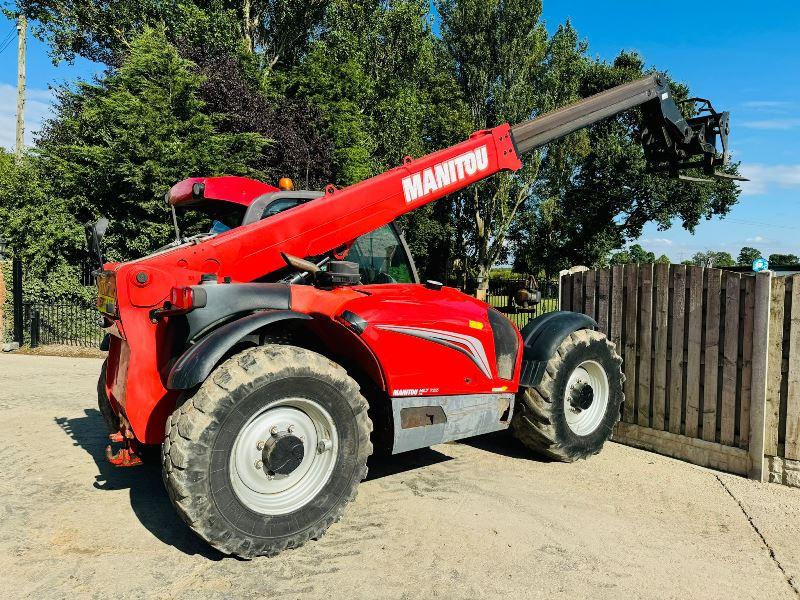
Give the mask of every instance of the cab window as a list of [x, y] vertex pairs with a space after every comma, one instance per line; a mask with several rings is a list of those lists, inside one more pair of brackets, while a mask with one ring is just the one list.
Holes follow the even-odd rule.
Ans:
[[403, 246], [393, 226], [386, 225], [360, 237], [355, 241], [348, 254], [346, 260], [358, 263], [363, 284], [402, 283], [414, 283], [413, 271]]
[[304, 200], [297, 198], [280, 198], [269, 203], [265, 208], [262, 214], [261, 219], [267, 218], [294, 207], [304, 202]]

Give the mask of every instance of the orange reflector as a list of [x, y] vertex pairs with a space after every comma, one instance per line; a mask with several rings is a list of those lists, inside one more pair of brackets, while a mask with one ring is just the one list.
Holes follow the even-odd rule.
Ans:
[[469, 327], [474, 329], [481, 330], [484, 328], [484, 324], [480, 322], [472, 320], [470, 320], [469, 323]]

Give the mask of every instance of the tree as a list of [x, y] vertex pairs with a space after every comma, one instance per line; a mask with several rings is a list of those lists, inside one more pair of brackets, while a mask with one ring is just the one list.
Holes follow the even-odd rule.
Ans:
[[48, 45], [52, 59], [56, 63], [62, 60], [72, 61], [76, 55], [112, 66], [120, 66], [131, 49], [133, 41], [148, 27], [162, 27], [169, 42], [189, 40], [195, 45], [219, 49], [229, 49], [242, 42], [241, 0], [234, 1], [214, 0], [191, 2], [172, 0], [16, 0], [16, 9], [7, 13], [22, 12], [35, 23], [32, 29], [34, 34]]
[[800, 258], [793, 254], [784, 254], [774, 253], [770, 254], [768, 260], [770, 265], [795, 265], [800, 263]]
[[751, 247], [742, 247], [737, 258], [737, 265], [742, 266], [751, 266], [754, 260], [759, 259], [762, 255], [761, 251], [755, 248]]
[[122, 66], [93, 84], [81, 83], [74, 89], [60, 89], [55, 118], [44, 126], [38, 149], [39, 173], [49, 181], [52, 192], [58, 198], [72, 227], [103, 214], [113, 222], [105, 242], [110, 259], [124, 259], [145, 254], [168, 241], [172, 236], [169, 214], [163, 200], [164, 193], [176, 182], [190, 176], [233, 173], [258, 176], [262, 173], [255, 167], [268, 142], [263, 136], [251, 133], [218, 133], [199, 96], [202, 79], [166, 39], [163, 30], [148, 29], [131, 43], [130, 53]]
[[691, 264], [695, 266], [712, 267], [716, 268], [731, 267], [737, 265], [730, 253], [717, 251], [707, 251], [705, 252], [699, 252], [694, 254], [691, 260]]
[[70, 214], [68, 204], [54, 192], [49, 180], [43, 176], [35, 157], [27, 153], [19, 163], [12, 154], [0, 148], [0, 236], [7, 240], [14, 255], [22, 260], [25, 267], [24, 290], [27, 299], [54, 300], [67, 300], [79, 297], [79, 266], [83, 261], [83, 228]]
[[[429, 9], [426, 0], [399, 0], [387, 3], [375, 0], [354, 3], [343, 0], [335, 0], [330, 4], [317, 35], [300, 64], [290, 72], [271, 77], [275, 85], [283, 85], [289, 98], [306, 100], [321, 116], [319, 126], [332, 143], [332, 181], [339, 185], [349, 185], [401, 164], [406, 155], [417, 157], [462, 139], [471, 131], [465, 107], [455, 83], [448, 57], [432, 33], [426, 17]], [[437, 279], [445, 272], [450, 253], [452, 212], [449, 201], [442, 201], [422, 208], [401, 219], [421, 273]]]
[[[612, 254], [610, 261], [611, 264], [645, 264], [657, 262], [653, 252], [647, 251], [639, 244], [633, 244], [628, 249]], [[665, 262], [661, 260], [666, 258], [666, 262], [669, 263], [668, 257], [662, 255], [658, 260], [658, 262]]]
[[[543, 64], [548, 54], [547, 34], [541, 19], [541, 1], [517, 0], [436, 0], [435, 5], [441, 19], [441, 34], [448, 51], [453, 59], [459, 88], [469, 110], [473, 130], [485, 129], [507, 121], [515, 123], [529, 118], [554, 98], [557, 88], [543, 85]], [[506, 237], [520, 209], [530, 194], [538, 172], [538, 155], [526, 161], [522, 170], [512, 175], [504, 174], [472, 187], [468, 192], [459, 194], [458, 212], [463, 229], [461, 242], [464, 262], [472, 266], [479, 282], [479, 290], [484, 291], [488, 288], [490, 269], [506, 252]]]
[[181, 56], [192, 61], [197, 71], [202, 77], [198, 94], [204, 105], [203, 112], [215, 116], [215, 128], [218, 132], [235, 134], [256, 133], [274, 142], [268, 151], [254, 158], [252, 165], [260, 171], [268, 182], [277, 182], [282, 176], [288, 176], [305, 189], [321, 189], [333, 178], [332, 143], [319, 129], [320, 111], [313, 108], [303, 99], [289, 99], [282, 96], [271, 98], [260, 88], [259, 71], [256, 59], [251, 54], [218, 52], [203, 46], [183, 44], [178, 48]]
[[655, 263], [664, 264], [671, 264], [671, 260], [670, 259], [667, 255], [663, 254], [662, 255], [658, 257], [655, 261]]

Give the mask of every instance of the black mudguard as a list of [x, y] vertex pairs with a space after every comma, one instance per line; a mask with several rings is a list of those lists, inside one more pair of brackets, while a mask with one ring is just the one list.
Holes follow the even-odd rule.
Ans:
[[544, 314], [529, 322], [521, 331], [524, 347], [520, 382], [521, 386], [532, 387], [541, 381], [546, 363], [554, 353], [563, 340], [573, 332], [583, 329], [596, 329], [598, 325], [595, 320], [584, 314], [567, 311], [556, 311]]
[[244, 337], [269, 324], [290, 319], [309, 320], [310, 316], [290, 310], [263, 310], [248, 315], [219, 327], [189, 347], [174, 363], [167, 379], [167, 388], [174, 390], [189, 389], [203, 382], [228, 351]]

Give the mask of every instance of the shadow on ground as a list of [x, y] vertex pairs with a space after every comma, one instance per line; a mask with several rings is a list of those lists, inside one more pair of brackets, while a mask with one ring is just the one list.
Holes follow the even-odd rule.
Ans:
[[393, 475], [410, 471], [454, 459], [431, 448], [424, 448], [417, 450], [411, 451], [396, 455], [385, 453], [374, 454], [368, 461], [368, 475], [365, 481], [370, 481]]
[[[105, 451], [108, 441], [107, 431], [100, 412], [95, 409], [85, 409], [85, 416], [72, 418], [58, 417], [54, 421], [72, 440], [75, 445], [84, 449], [95, 462], [98, 472], [95, 478], [94, 487], [100, 490], [129, 490], [131, 507], [142, 525], [161, 541], [189, 555], [200, 555], [210, 560], [218, 561], [225, 557], [196, 536], [177, 515], [164, 489], [159, 465], [147, 464], [130, 468], [114, 467], [106, 461]], [[368, 462], [369, 472], [366, 482], [448, 461], [454, 459], [429, 447], [392, 456], [384, 453], [373, 455]], [[507, 432], [500, 432], [468, 439], [461, 442], [482, 450], [514, 458], [540, 460]]]
[[488, 452], [504, 456], [511, 458], [529, 460], [535, 462], [545, 463], [554, 462], [553, 460], [535, 453], [526, 447], [517, 438], [513, 436], [509, 430], [505, 430], [474, 437], [460, 440], [460, 443]]
[[159, 465], [147, 464], [130, 468], [117, 468], [108, 463], [105, 456], [105, 449], [108, 443], [107, 429], [100, 413], [97, 409], [85, 409], [85, 416], [72, 418], [56, 418], [55, 421], [73, 441], [75, 445], [84, 449], [93, 459], [99, 472], [95, 477], [94, 487], [100, 490], [129, 490], [131, 507], [142, 525], [161, 541], [189, 555], [201, 555], [211, 560], [220, 560], [225, 556], [213, 549], [195, 535], [185, 524], [176, 513], [163, 486]]

